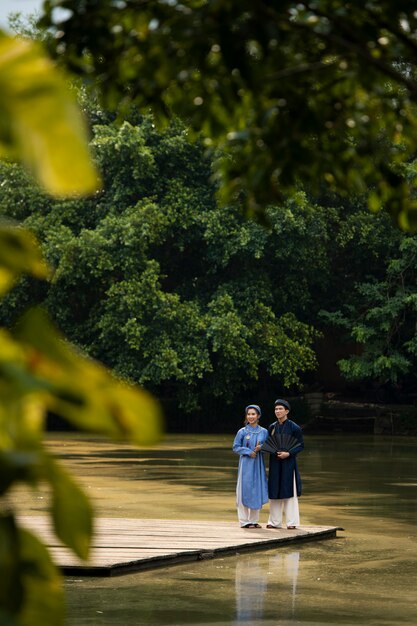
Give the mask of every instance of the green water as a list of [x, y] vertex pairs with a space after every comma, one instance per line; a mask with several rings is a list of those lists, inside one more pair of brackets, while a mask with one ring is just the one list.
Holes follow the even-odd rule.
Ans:
[[[341, 435], [306, 438], [306, 449], [298, 458], [304, 486], [300, 506], [301, 524], [342, 526], [345, 530], [334, 539], [189, 564], [113, 578], [70, 578], [66, 580], [69, 625], [148, 625], [157, 626], [191, 624], [317, 625], [322, 624], [417, 625], [417, 439]], [[98, 515], [111, 516], [179, 519], [177, 533], [181, 534], [181, 520], [191, 519], [236, 521], [234, 498], [237, 458], [230, 450], [233, 436], [178, 436], [170, 437], [156, 449], [143, 450], [71, 436], [50, 438], [50, 446], [77, 475], [94, 502]], [[22, 512], [41, 512], [46, 508], [47, 494], [21, 496]], [[261, 523], [266, 523], [268, 511], [267, 506], [261, 514]]]

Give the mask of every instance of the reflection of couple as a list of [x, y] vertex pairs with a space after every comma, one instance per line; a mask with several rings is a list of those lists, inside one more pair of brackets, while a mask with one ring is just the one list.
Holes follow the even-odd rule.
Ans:
[[[271, 557], [265, 556], [257, 558], [249, 557], [240, 557], [236, 565], [235, 585], [236, 597], [236, 624], [247, 623], [254, 624], [261, 623], [262, 619], [276, 619], [276, 615], [266, 615], [264, 605], [268, 598], [268, 584], [274, 584], [269, 590], [277, 599], [276, 584], [280, 587], [279, 595], [283, 600], [280, 612], [280, 620], [289, 619], [294, 616], [299, 560], [300, 555], [299, 551], [287, 553], [283, 552], [282, 554], [277, 554]], [[289, 603], [289, 595], [292, 599]]]
[[[287, 528], [295, 528], [300, 524], [299, 517], [298, 498], [301, 494], [301, 481], [296, 459], [297, 455], [304, 447], [302, 432], [300, 427], [287, 417], [291, 407], [286, 400], [278, 399], [275, 403], [275, 415], [277, 419], [267, 430], [259, 425], [261, 410], [258, 405], [249, 405], [245, 410], [245, 426], [238, 431], [233, 444], [233, 451], [240, 456], [239, 463], [237, 487], [236, 491], [238, 516], [241, 527], [248, 528], [260, 528], [259, 522], [260, 508], [270, 499], [270, 516], [266, 527], [270, 529], [277, 529], [282, 527], [282, 518], [285, 513]], [[262, 445], [271, 434], [282, 435], [292, 435], [299, 443], [289, 451], [279, 451], [274, 454], [270, 454], [269, 475], [267, 480], [263, 456], [260, 452]]]

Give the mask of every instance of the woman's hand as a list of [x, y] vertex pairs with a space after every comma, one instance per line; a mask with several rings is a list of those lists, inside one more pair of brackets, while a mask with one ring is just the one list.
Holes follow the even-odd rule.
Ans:
[[262, 446], [261, 444], [257, 444], [253, 450], [250, 455], [251, 458], [255, 458], [256, 457], [258, 452], [260, 451]]

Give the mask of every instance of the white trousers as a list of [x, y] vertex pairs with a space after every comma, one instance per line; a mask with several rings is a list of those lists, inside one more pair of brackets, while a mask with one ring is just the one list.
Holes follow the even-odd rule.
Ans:
[[284, 499], [270, 499], [269, 504], [270, 513], [269, 515], [268, 524], [277, 527], [282, 527], [283, 512], [285, 514], [286, 522], [286, 526], [298, 526], [300, 522], [298, 500], [295, 479], [295, 475], [294, 473], [293, 492], [295, 494], [292, 498]]
[[236, 491], [236, 503], [239, 522], [241, 527], [245, 526], [248, 524], [253, 524], [258, 523], [259, 518], [260, 514], [260, 509], [251, 509], [243, 504], [242, 499], [242, 477], [239, 473]]
[[241, 527], [246, 526], [244, 525], [258, 523], [260, 514], [260, 509], [251, 509], [247, 507], [242, 504], [237, 504], [237, 510], [239, 522]]

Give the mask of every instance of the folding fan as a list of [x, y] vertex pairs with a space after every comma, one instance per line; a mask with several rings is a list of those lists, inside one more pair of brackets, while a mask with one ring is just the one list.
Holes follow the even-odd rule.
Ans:
[[282, 451], [291, 452], [300, 443], [299, 440], [292, 435], [287, 433], [280, 434], [274, 433], [269, 436], [262, 446], [261, 449], [262, 452], [268, 452], [272, 454]]

